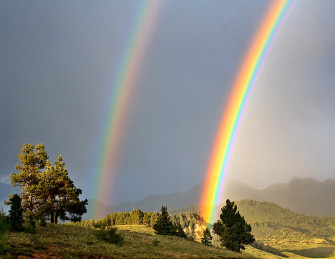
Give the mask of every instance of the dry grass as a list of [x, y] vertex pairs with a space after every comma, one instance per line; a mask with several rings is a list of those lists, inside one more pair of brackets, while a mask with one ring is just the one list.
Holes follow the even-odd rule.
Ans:
[[143, 226], [118, 226], [119, 233], [123, 234], [124, 240], [124, 244], [120, 247], [104, 242], [96, 237], [96, 230], [82, 227], [67, 225], [54, 225], [48, 224], [46, 228], [38, 227], [36, 234], [20, 233], [8, 233], [6, 246], [7, 250], [7, 254], [2, 258], [23, 258], [27, 257], [38, 258], [134, 258], [247, 258], [247, 256], [239, 253], [235, 253], [221, 248], [209, 247], [199, 243], [175, 237], [155, 235], [150, 228]]

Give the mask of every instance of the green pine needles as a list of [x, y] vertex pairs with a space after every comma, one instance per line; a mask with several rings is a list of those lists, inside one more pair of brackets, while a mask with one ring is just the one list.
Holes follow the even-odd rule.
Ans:
[[82, 215], [87, 212], [86, 207], [88, 203], [87, 199], [80, 201], [79, 196], [83, 191], [76, 187], [70, 178], [61, 154], [53, 164], [49, 162], [47, 153], [43, 144], [31, 145], [33, 144], [24, 144], [18, 156], [19, 163], [14, 168], [19, 172], [11, 174], [11, 182], [14, 187], [20, 187], [21, 191], [20, 197], [22, 210], [26, 216], [33, 215], [34, 219], [40, 219], [45, 218], [50, 219], [50, 223], [58, 223], [58, 219], [64, 220], [79, 221]]
[[17, 194], [12, 194], [10, 197], [8, 202], [5, 203], [9, 205], [10, 205], [9, 216], [9, 221], [11, 229], [11, 230], [16, 231], [22, 231], [23, 229], [23, 222], [24, 224], [23, 215], [23, 211], [24, 211], [21, 205], [22, 200], [20, 196]]
[[154, 228], [156, 234], [161, 235], [174, 235], [174, 227], [167, 211], [167, 207], [162, 205], [161, 212], [159, 215], [155, 225], [153, 226], [153, 230]]
[[202, 239], [201, 237], [201, 242], [206, 245], [211, 246], [212, 244], [212, 236], [208, 227], [207, 227], [204, 232], [203, 235]]
[[166, 235], [177, 236], [183, 238], [187, 238], [187, 236], [184, 231], [180, 223], [174, 224], [173, 224], [167, 211], [167, 207], [166, 206], [162, 206], [161, 211], [156, 222], [153, 227], [153, 230], [154, 228], [156, 234], [161, 235]]
[[232, 251], [240, 252], [241, 249], [245, 249], [244, 245], [253, 243], [255, 241], [254, 237], [251, 233], [251, 227], [240, 214], [237, 210], [237, 206], [227, 198], [226, 204], [222, 209], [221, 207], [221, 212], [220, 219], [213, 225], [213, 229], [215, 233], [219, 235], [221, 239], [221, 245]]

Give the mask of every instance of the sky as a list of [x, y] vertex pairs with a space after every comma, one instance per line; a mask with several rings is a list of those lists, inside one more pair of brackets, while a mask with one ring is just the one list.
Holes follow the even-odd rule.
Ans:
[[[9, 175], [14, 169], [20, 149], [24, 143], [43, 143], [52, 162], [61, 153], [71, 176], [86, 198], [94, 198], [92, 183], [97, 174], [95, 167], [113, 80], [118, 69], [139, 2], [134, 0], [122, 1], [3, 1], [0, 5], [0, 186], [9, 185]], [[139, 75], [131, 95], [118, 151], [119, 158], [110, 187], [112, 195], [103, 201], [108, 204], [139, 200], [149, 194], [162, 194], [186, 190], [203, 181], [217, 129], [239, 67], [269, 3], [267, 0], [225, 0], [211, 1], [171, 0], [161, 2], [153, 31], [140, 67]], [[288, 181], [293, 177], [310, 177], [320, 180], [335, 179], [335, 76], [335, 33], [334, 1], [320, 0], [301, 1], [297, 0], [282, 26], [248, 101], [233, 148], [227, 176], [257, 188]]]

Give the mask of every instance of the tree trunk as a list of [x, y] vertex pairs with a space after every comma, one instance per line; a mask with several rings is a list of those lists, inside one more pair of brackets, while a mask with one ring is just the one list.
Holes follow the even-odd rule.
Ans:
[[51, 212], [51, 220], [50, 218], [51, 223], [54, 223], [54, 212]]

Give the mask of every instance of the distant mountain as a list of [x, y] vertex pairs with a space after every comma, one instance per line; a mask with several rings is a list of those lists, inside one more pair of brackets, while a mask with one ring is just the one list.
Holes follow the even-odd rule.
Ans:
[[284, 183], [273, 185], [263, 190], [257, 200], [266, 201], [270, 201], [296, 212], [321, 216], [326, 215], [331, 216], [335, 216], [335, 180], [330, 179], [320, 182], [311, 178], [300, 179], [302, 178], [294, 178], [288, 183]]
[[[295, 212], [322, 216], [324, 215], [335, 216], [335, 180], [329, 179], [322, 182], [309, 178], [293, 178], [290, 182], [277, 184], [273, 185], [261, 190], [256, 189], [235, 180], [229, 179], [226, 180], [222, 201], [228, 198], [232, 200], [251, 199], [255, 200], [272, 202]], [[159, 211], [162, 205], [167, 205], [170, 212], [186, 206], [198, 204], [203, 185], [198, 185], [185, 192], [179, 192], [163, 195], [150, 195], [139, 201], [123, 203], [105, 208], [104, 211], [108, 212], [125, 211], [129, 211], [133, 209], [140, 209], [146, 211]], [[101, 214], [101, 217], [106, 216]]]

